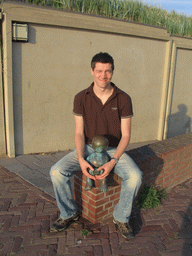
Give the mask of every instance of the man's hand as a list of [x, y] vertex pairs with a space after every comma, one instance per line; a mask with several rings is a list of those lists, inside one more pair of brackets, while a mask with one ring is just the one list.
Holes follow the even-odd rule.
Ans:
[[79, 163], [82, 171], [85, 176], [87, 176], [87, 177], [92, 179], [95, 180], [96, 178], [90, 174], [89, 173], [89, 169], [92, 171], [94, 171], [94, 169], [86, 160], [82, 159], [78, 161], [80, 162]]
[[98, 179], [103, 179], [108, 176], [111, 171], [114, 167], [116, 163], [114, 160], [112, 160], [108, 162], [102, 166], [97, 169], [97, 171], [103, 170], [104, 171], [103, 174], [99, 175], [96, 175], [95, 178]]

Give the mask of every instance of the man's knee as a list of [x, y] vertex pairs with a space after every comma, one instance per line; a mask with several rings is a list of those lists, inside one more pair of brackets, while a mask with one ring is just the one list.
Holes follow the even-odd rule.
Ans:
[[57, 182], [59, 184], [63, 182], [65, 178], [64, 175], [63, 176], [57, 168], [52, 168], [50, 171], [50, 176], [52, 181], [56, 186]]
[[129, 182], [134, 186], [140, 186], [142, 182], [142, 173], [143, 172], [140, 171], [132, 173], [129, 179]]
[[51, 178], [52, 177], [56, 177], [58, 173], [58, 170], [55, 168], [51, 168], [50, 173]]

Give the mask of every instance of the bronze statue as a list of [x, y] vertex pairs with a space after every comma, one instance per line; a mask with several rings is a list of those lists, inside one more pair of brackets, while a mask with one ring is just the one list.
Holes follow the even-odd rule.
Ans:
[[[103, 170], [97, 171], [97, 167], [98, 168], [106, 163], [110, 160], [110, 158], [105, 151], [108, 147], [109, 141], [108, 143], [108, 139], [103, 136], [99, 135], [99, 136], [94, 137], [92, 141], [92, 146], [95, 152], [91, 153], [87, 158], [87, 162], [89, 162], [94, 169], [94, 171], [89, 170], [89, 173], [93, 176], [97, 175], [101, 175], [103, 172]], [[86, 191], [90, 191], [93, 188], [94, 184], [94, 180], [87, 177], [86, 178], [86, 184], [85, 189]], [[102, 192], [106, 192], [108, 191], [107, 182], [106, 178], [105, 178], [101, 180], [100, 181], [99, 187]]]

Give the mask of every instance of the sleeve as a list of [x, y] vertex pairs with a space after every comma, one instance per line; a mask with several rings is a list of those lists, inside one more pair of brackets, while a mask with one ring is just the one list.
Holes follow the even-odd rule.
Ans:
[[73, 114], [76, 115], [82, 116], [83, 114], [82, 99], [82, 98], [80, 93], [76, 95], [74, 99], [73, 110]]
[[126, 93], [122, 95], [123, 97], [121, 99], [120, 103], [121, 105], [120, 110], [120, 114], [121, 118], [125, 118], [132, 117], [133, 115], [133, 109], [131, 97], [127, 94]]

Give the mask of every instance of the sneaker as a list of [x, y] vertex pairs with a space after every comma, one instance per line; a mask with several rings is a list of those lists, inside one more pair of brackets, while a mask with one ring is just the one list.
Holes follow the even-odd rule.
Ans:
[[62, 231], [68, 228], [71, 224], [72, 223], [75, 221], [77, 221], [79, 218], [80, 217], [78, 213], [76, 213], [76, 214], [72, 216], [72, 217], [68, 219], [64, 219], [60, 218], [55, 221], [50, 229], [50, 232], [57, 232]]
[[113, 222], [114, 222], [116, 226], [119, 230], [122, 236], [127, 239], [130, 239], [134, 237], [134, 234], [132, 229], [129, 224], [130, 223], [123, 223], [118, 221], [114, 219]]

